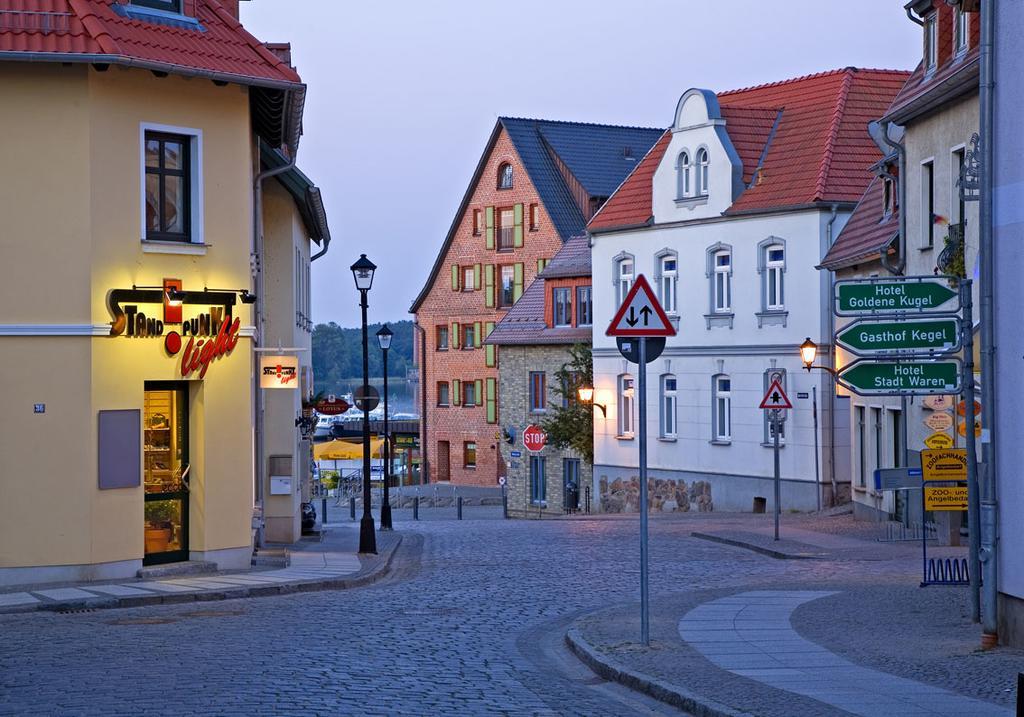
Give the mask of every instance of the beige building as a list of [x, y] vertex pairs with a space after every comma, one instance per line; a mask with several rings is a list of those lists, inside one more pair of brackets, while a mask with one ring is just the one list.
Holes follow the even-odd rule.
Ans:
[[[285, 421], [257, 400], [259, 327], [292, 348], [308, 346], [308, 239], [329, 240], [321, 204], [286, 194], [293, 164], [273, 182], [256, 179], [260, 166], [273, 166], [261, 142], [276, 156], [295, 157], [305, 89], [281, 48], [262, 45], [243, 30], [231, 3], [167, 0], [165, 10], [124, 0], [114, 3], [88, 1], [47, 14], [0, 8], [0, 145], [8, 170], [0, 179], [0, 288], [0, 354], [11, 367], [0, 381], [0, 584], [128, 577], [144, 565], [189, 560], [213, 561], [222, 569], [248, 566], [269, 480], [262, 456], [275, 452]], [[284, 441], [292, 457], [292, 500], [266, 501], [267, 531], [299, 499], [301, 462], [292, 413]], [[287, 391], [295, 406], [300, 391]]]

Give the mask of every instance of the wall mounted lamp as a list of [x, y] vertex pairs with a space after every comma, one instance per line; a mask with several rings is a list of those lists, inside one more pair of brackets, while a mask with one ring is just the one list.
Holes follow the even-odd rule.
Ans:
[[578, 389], [578, 395], [579, 399], [582, 403], [589, 404], [601, 409], [603, 417], [607, 417], [607, 407], [606, 405], [594, 403], [594, 396], [595, 392], [593, 387], [587, 387], [585, 386]]

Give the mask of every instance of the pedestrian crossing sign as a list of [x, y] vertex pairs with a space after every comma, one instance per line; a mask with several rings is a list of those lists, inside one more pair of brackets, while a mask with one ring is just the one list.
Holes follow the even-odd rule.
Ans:
[[759, 408], [768, 410], [777, 409], [792, 409], [792, 405], [778, 379], [772, 381], [769, 388], [760, 404]]

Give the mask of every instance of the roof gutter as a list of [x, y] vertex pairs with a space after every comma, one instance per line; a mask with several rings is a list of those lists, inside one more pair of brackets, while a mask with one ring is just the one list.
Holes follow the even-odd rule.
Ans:
[[307, 199], [309, 203], [311, 212], [321, 237], [322, 249], [310, 258], [311, 263], [327, 253], [331, 239], [330, 232], [326, 217], [326, 213], [321, 194], [320, 189], [314, 186], [307, 190]]
[[274, 80], [230, 73], [226, 73], [162, 62], [147, 60], [121, 55], [82, 53], [16, 52], [0, 51], [0, 60], [30, 62], [101, 64], [109, 64], [191, 77], [203, 78], [216, 82], [221, 82], [288, 91], [300, 90], [304, 96], [305, 86], [300, 82], [292, 82], [284, 80]]
[[873, 121], [868, 124], [868, 132], [877, 143], [880, 141], [895, 150], [898, 156], [899, 178], [898, 182], [899, 220], [897, 262], [892, 264], [888, 256], [887, 248], [892, 243], [891, 239], [879, 247], [880, 260], [884, 268], [891, 273], [898, 276], [903, 275], [906, 267], [906, 185], [907, 181], [906, 160], [906, 150], [901, 137], [900, 141], [893, 141], [889, 135], [889, 128], [894, 127], [902, 131], [903, 128], [890, 121], [886, 121], [884, 125], [877, 121]]

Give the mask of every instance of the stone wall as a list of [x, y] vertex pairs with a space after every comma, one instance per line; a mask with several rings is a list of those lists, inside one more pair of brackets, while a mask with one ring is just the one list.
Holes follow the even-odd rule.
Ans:
[[[688, 484], [684, 479], [648, 478], [648, 505], [650, 510], [669, 512], [712, 512], [714, 508], [710, 483], [706, 481], [693, 481]], [[598, 483], [599, 513], [621, 513], [638, 512], [640, 504], [640, 481], [638, 476], [630, 476], [626, 478], [617, 478], [610, 480], [603, 476]]]

